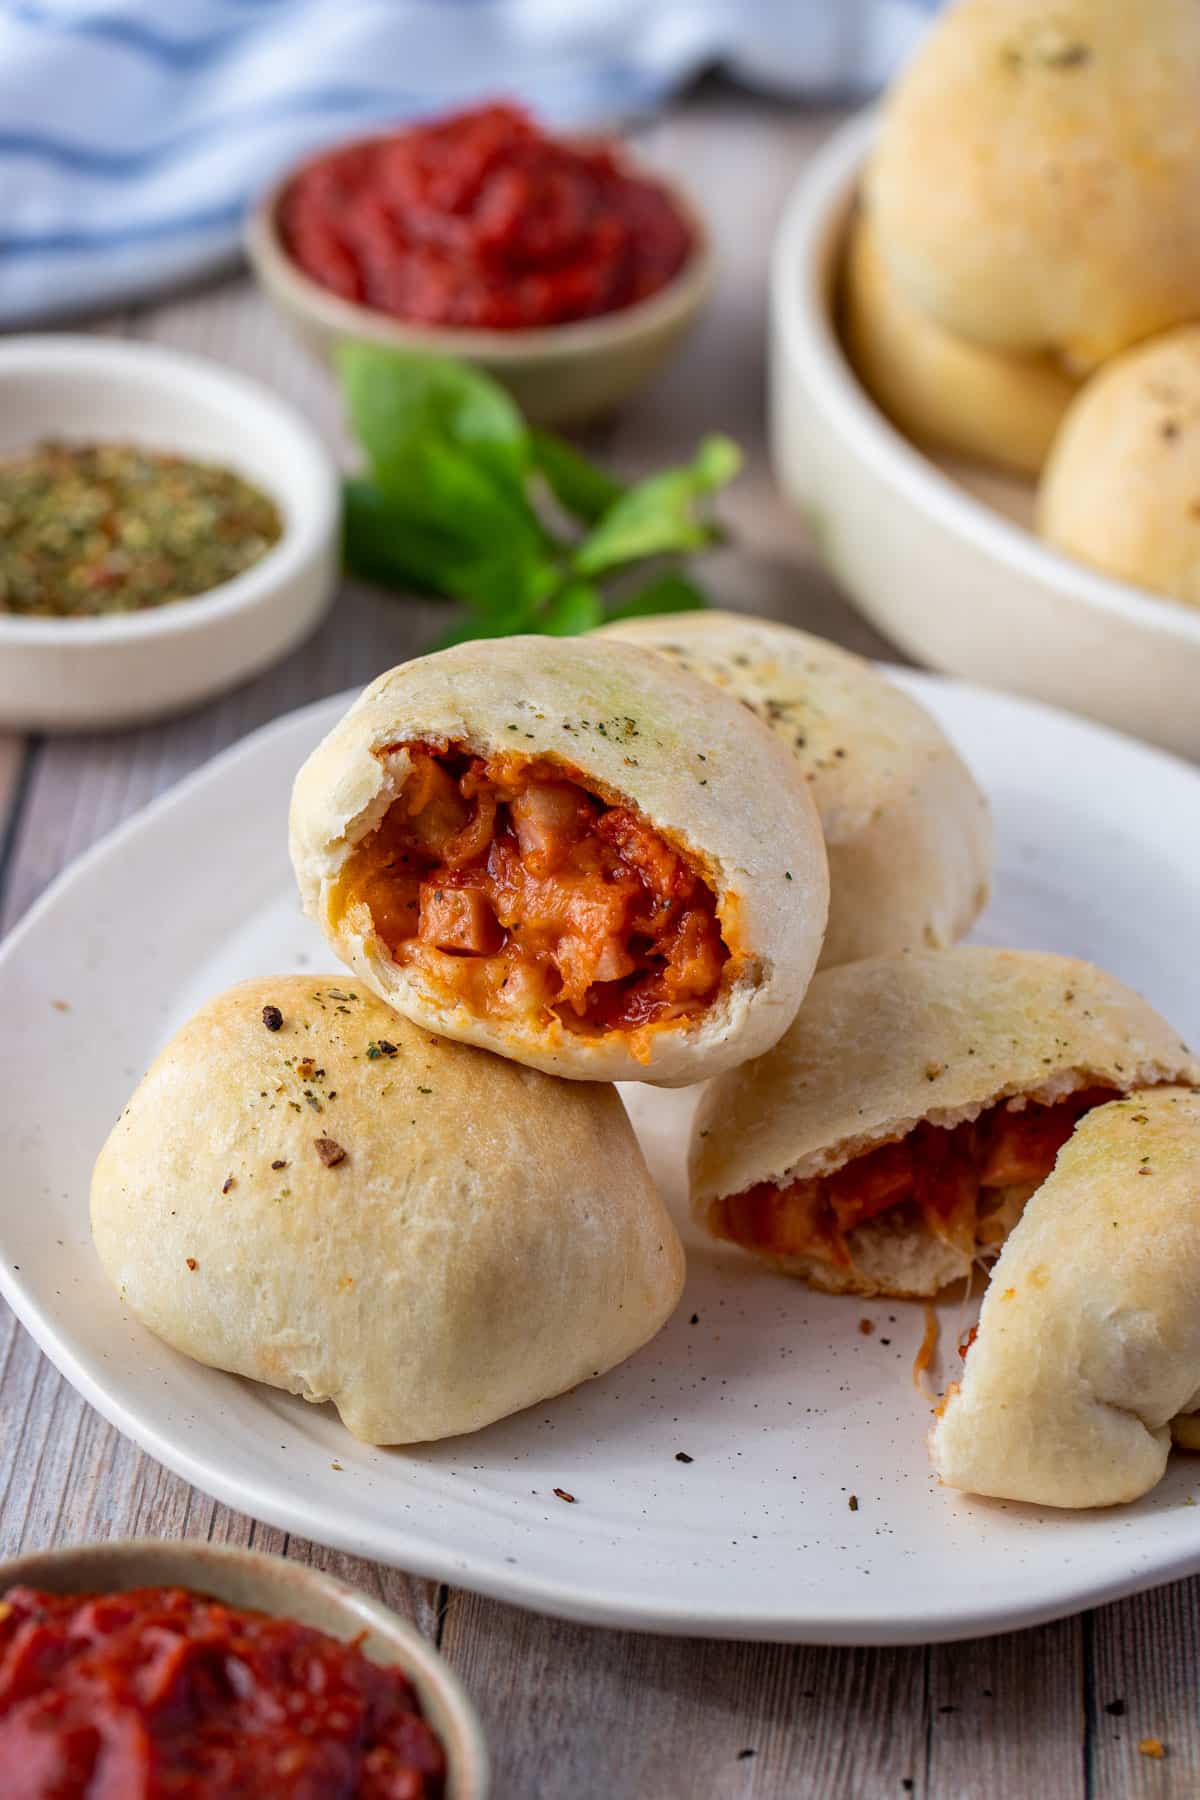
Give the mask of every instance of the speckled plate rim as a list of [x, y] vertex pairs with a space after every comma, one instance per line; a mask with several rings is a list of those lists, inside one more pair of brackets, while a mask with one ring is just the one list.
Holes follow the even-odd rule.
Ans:
[[[353, 1517], [308, 1504], [302, 1492], [226, 1472], [217, 1459], [199, 1454], [131, 1405], [71, 1345], [68, 1320], [40, 1300], [12, 1266], [0, 1237], [0, 1291], [50, 1360], [100, 1414], [166, 1467], [218, 1500], [292, 1533], [431, 1578], [456, 1582], [496, 1598], [583, 1623], [680, 1635], [823, 1644], [891, 1644], [951, 1641], [1027, 1628], [1200, 1572], [1200, 1529], [1181, 1548], [1166, 1542], [1139, 1556], [1108, 1574], [1065, 1572], [1061, 1584], [1041, 1599], [979, 1596], [965, 1578], [960, 1604], [895, 1614], [882, 1605], [824, 1612], [808, 1606], [801, 1612], [785, 1591], [769, 1609], [704, 1608], [683, 1596], [668, 1609], [631, 1583], [600, 1588], [583, 1570], [571, 1581], [507, 1567], [499, 1556], [469, 1555], [396, 1523], [386, 1531], [358, 1529]], [[273, 739], [275, 749], [308, 747], [341, 713], [352, 696], [343, 694], [315, 703], [264, 726], [171, 789], [92, 848], [52, 884], [0, 948], [0, 969], [23, 954], [26, 942], [56, 907], [60, 895], [146, 833], [180, 803], [222, 785], [233, 771], [251, 765]], [[1044, 705], [933, 676], [891, 668], [885, 672], [932, 708], [941, 694], [996, 712], [1014, 737], [1034, 731], [1052, 735], [1086, 761], [1086, 750], [1135, 758], [1142, 774], [1155, 777], [1163, 791], [1185, 782], [1189, 804], [1200, 809], [1200, 774], [1183, 760]], [[1088, 1535], [1112, 1530], [1108, 1514], [1084, 1515]]]
[[447, 1800], [486, 1800], [490, 1785], [489, 1759], [482, 1726], [464, 1687], [439, 1652], [415, 1627], [386, 1606], [330, 1573], [265, 1552], [235, 1546], [149, 1538], [99, 1541], [26, 1552], [0, 1562], [0, 1591], [19, 1584], [59, 1593], [120, 1591], [143, 1586], [184, 1586], [232, 1605], [299, 1621], [331, 1635], [349, 1638], [364, 1633], [363, 1649], [373, 1661], [400, 1667], [410, 1678], [421, 1699], [423, 1712], [447, 1748]]

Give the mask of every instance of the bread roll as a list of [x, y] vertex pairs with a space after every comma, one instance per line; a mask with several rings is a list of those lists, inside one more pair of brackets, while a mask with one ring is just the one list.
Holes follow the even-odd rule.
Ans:
[[795, 1023], [770, 1053], [711, 1084], [698, 1108], [691, 1149], [691, 1193], [696, 1218], [710, 1231], [831, 1292], [930, 1296], [996, 1252], [1084, 1110], [1131, 1088], [1166, 1082], [1200, 1083], [1200, 1064], [1147, 1002], [1093, 965], [1051, 954], [963, 947], [870, 959], [819, 974]]
[[1196, 317], [1200, 289], [1200, 9], [1190, 0], [965, 0], [944, 10], [888, 96], [865, 188], [884, 262], [913, 305], [958, 336], [1001, 351], [1059, 354], [1080, 373], [1154, 332]]
[[974, 1493], [1059, 1507], [1107, 1506], [1133, 1500], [1154, 1486], [1164, 1473], [1176, 1415], [1179, 1438], [1195, 1444], [1200, 1392], [1200, 1094], [1162, 1086], [1098, 1108], [1081, 1121], [996, 1263], [960, 1384], [951, 1390], [930, 1440], [934, 1465], [945, 1484]]
[[684, 1084], [732, 1066], [774, 1042], [795, 1014], [820, 951], [828, 905], [828, 874], [820, 823], [802, 774], [781, 744], [743, 707], [662, 658], [620, 642], [534, 637], [469, 643], [397, 668], [374, 682], [301, 769], [292, 801], [290, 848], [305, 908], [359, 978], [415, 1022], [557, 1075]]
[[1036, 518], [1039, 533], [1059, 550], [1116, 578], [1194, 605], [1200, 604], [1200, 324], [1165, 333], [1111, 361], [1084, 385], [1065, 417], [1041, 481]]
[[842, 328], [847, 353], [861, 382], [888, 418], [914, 443], [1036, 477], [1077, 385], [1052, 357], [995, 351], [956, 336], [915, 307], [882, 263], [869, 215], [860, 211], [851, 225], [842, 284]]
[[404, 1443], [468, 1432], [612, 1368], [658, 1331], [677, 1303], [684, 1275], [682, 1246], [654, 1189], [619, 1097], [609, 1088], [562, 1082], [417, 1030], [344, 975], [249, 980], [212, 1000], [175, 1036], [144, 1078], [99, 1155], [92, 1183], [91, 1218], [97, 1252], [125, 1307], [168, 1344], [200, 1361], [336, 1407], [351, 1434], [369, 1443]]
[[991, 825], [987, 802], [960, 757], [929, 714], [864, 660], [810, 633], [727, 612], [708, 611], [620, 622], [603, 632], [658, 651], [737, 698], [762, 718], [797, 761], [811, 792], [824, 831], [830, 874], [829, 918], [819, 966], [823, 968], [877, 954], [949, 945], [966, 933], [988, 898], [991, 861]]

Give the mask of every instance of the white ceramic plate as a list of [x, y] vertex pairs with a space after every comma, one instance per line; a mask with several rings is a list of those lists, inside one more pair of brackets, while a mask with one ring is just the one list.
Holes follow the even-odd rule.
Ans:
[[[1200, 1569], [1199, 1464], [1178, 1456], [1154, 1494], [1122, 1511], [1079, 1516], [967, 1500], [935, 1486], [923, 1446], [931, 1412], [909, 1377], [923, 1322], [920, 1307], [822, 1297], [693, 1237], [685, 1301], [662, 1336], [620, 1370], [473, 1436], [413, 1451], [370, 1450], [343, 1433], [334, 1412], [199, 1366], [168, 1350], [124, 1314], [90, 1252], [86, 1199], [91, 1160], [133, 1085], [161, 1042], [213, 991], [249, 974], [331, 966], [328, 953], [297, 911], [284, 844], [291, 775], [344, 705], [335, 699], [278, 722], [179, 787], [77, 864], [42, 900], [0, 953], [0, 1081], [7, 1117], [0, 1227], [0, 1283], [47, 1355], [103, 1414], [176, 1472], [228, 1503], [308, 1537], [552, 1612], [593, 1622], [686, 1633], [819, 1642], [900, 1642], [964, 1636], [1025, 1625]], [[902, 678], [943, 720], [992, 796], [998, 822], [998, 894], [979, 934], [987, 941], [1086, 953], [1144, 991], [1184, 1032], [1200, 1038], [1200, 969], [1193, 949], [1200, 904], [1200, 774], [1159, 753], [1021, 701], [919, 677]], [[676, 1210], [689, 1095], [636, 1088], [625, 1095]], [[941, 1319], [950, 1343], [963, 1320], [948, 1306]]]

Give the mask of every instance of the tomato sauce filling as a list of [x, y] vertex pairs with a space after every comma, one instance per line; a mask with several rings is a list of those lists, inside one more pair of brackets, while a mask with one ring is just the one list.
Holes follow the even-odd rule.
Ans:
[[687, 857], [627, 805], [609, 803], [588, 790], [579, 771], [551, 761], [507, 752], [484, 758], [442, 742], [390, 746], [411, 756], [412, 770], [378, 829], [351, 853], [341, 879], [335, 909], [363, 905], [394, 962], [414, 968], [431, 985], [484, 1015], [558, 1022], [579, 1033], [630, 1032], [686, 1022], [702, 1013], [718, 994], [731, 955], [718, 922], [715, 894]]
[[279, 227], [288, 252], [310, 278], [347, 300], [400, 318], [431, 325], [505, 331], [544, 327], [618, 311], [658, 292], [681, 270], [693, 247], [692, 230], [662, 184], [624, 168], [617, 147], [603, 142], [573, 143], [548, 136], [518, 107], [492, 104], [322, 155], [291, 181], [279, 204]]
[[439, 1800], [445, 1791], [446, 1761], [443, 1747], [423, 1716], [417, 1694], [401, 1670], [375, 1665], [358, 1648], [290, 1620], [234, 1609], [188, 1590], [146, 1588], [123, 1593], [58, 1595], [17, 1586], [0, 1599], [0, 1789], [9, 1800], [241, 1800], [248, 1795], [314, 1800]]
[[1119, 1097], [1118, 1090], [1092, 1086], [1053, 1103], [1029, 1102], [1016, 1111], [1001, 1101], [976, 1118], [949, 1129], [922, 1122], [904, 1137], [875, 1147], [830, 1174], [783, 1185], [767, 1182], [713, 1203], [709, 1223], [716, 1235], [756, 1251], [781, 1256], [805, 1256], [849, 1268], [854, 1263], [851, 1233], [869, 1221], [903, 1209], [913, 1224], [970, 1254], [999, 1247], [1031, 1193], [1046, 1179], [1080, 1118], [1090, 1109]]

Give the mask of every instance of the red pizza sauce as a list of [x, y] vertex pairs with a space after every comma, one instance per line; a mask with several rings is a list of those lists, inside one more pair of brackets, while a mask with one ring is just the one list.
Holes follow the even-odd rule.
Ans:
[[280, 202], [279, 225], [289, 253], [312, 280], [350, 301], [427, 325], [509, 331], [548, 326], [614, 312], [655, 294], [679, 272], [692, 248], [692, 230], [662, 185], [625, 168], [615, 146], [603, 142], [573, 143], [550, 137], [517, 107], [494, 104], [331, 152], [308, 164], [288, 185]]
[[187, 1590], [150, 1588], [106, 1595], [58, 1595], [17, 1587], [0, 1600], [0, 1791], [7, 1800], [275, 1800], [438, 1800], [444, 1793], [446, 1763], [442, 1746], [422, 1716], [413, 1686], [399, 1670], [370, 1663], [355, 1643], [344, 1643], [295, 1622], [237, 1610]]

